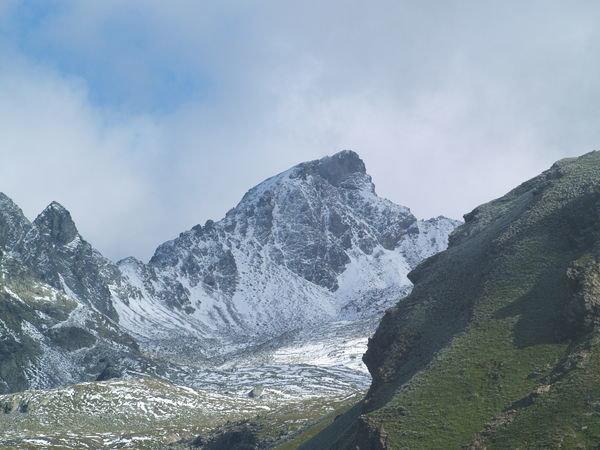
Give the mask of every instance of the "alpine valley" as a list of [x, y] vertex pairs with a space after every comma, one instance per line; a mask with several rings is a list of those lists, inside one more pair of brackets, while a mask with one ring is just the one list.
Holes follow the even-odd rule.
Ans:
[[[433, 279], [427, 269], [448, 259], [435, 258], [420, 266], [421, 262], [446, 248], [449, 234], [461, 223], [442, 217], [420, 221], [406, 208], [379, 197], [360, 157], [350, 150], [328, 157], [298, 165], [255, 186], [219, 221], [197, 225], [158, 247], [148, 264], [131, 257], [115, 263], [104, 257], [80, 235], [68, 211], [54, 201], [31, 223], [8, 197], [0, 194], [0, 446], [8, 448], [156, 448], [160, 446], [214, 448], [294, 448], [326, 426], [337, 414], [360, 402], [372, 380], [360, 358], [385, 311], [412, 291], [408, 274], [419, 266], [413, 279]], [[386, 345], [402, 351], [380, 328], [367, 356], [376, 386], [403, 379], [426, 362], [429, 354], [447, 341], [454, 332], [465, 329], [454, 318], [419, 317], [406, 306], [387, 314], [383, 327], [408, 318], [415, 327], [435, 321], [440, 335], [409, 369], [399, 369], [403, 376], [392, 376], [399, 363], [385, 363]], [[487, 239], [484, 223], [474, 213], [454, 237], [455, 272], [479, 260], [458, 257], [459, 243]], [[372, 369], [380, 362], [387, 369]], [[458, 305], [457, 314], [469, 308]]]

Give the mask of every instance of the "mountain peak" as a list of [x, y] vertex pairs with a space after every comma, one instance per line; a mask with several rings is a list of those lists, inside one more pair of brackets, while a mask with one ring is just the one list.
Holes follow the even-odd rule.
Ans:
[[328, 156], [314, 162], [319, 175], [335, 186], [341, 185], [349, 178], [356, 174], [364, 176], [366, 173], [366, 168], [364, 163], [361, 159], [358, 154], [350, 150], [344, 150], [331, 156]]
[[337, 187], [353, 189], [361, 189], [366, 187], [369, 190], [374, 191], [371, 178], [366, 172], [366, 168], [364, 163], [356, 152], [349, 150], [344, 150], [333, 155], [310, 161], [299, 164], [284, 172], [267, 180], [259, 186], [271, 185], [276, 182], [289, 178], [298, 178], [305, 179], [309, 176], [316, 176], [333, 186]]
[[5, 248], [9, 248], [15, 245], [30, 227], [30, 222], [24, 215], [21, 209], [16, 205], [12, 199], [3, 193], [0, 192], [0, 247]]
[[8, 213], [17, 212], [22, 215], [22, 212], [18, 205], [8, 196], [0, 191], [0, 212], [5, 214]]
[[59, 203], [56, 201], [52, 201], [44, 210], [43, 212], [50, 210], [61, 213], [65, 213], [69, 214], [67, 209]]
[[59, 244], [64, 245], [72, 241], [77, 237], [78, 231], [72, 218], [68, 210], [59, 203], [53, 200], [33, 222], [34, 226], [49, 234], [52, 240]]
[[363, 172], [365, 171], [364, 166], [360, 157], [357, 152], [350, 149], [344, 149], [330, 156], [327, 156], [321, 159], [333, 159], [349, 161], [359, 161], [363, 166]]
[[358, 172], [363, 174], [366, 173], [366, 168], [360, 156], [354, 150], [345, 149], [330, 156], [326, 156], [318, 160], [323, 164], [329, 164], [338, 167], [342, 167], [350, 173]]
[[9, 203], [14, 203], [12, 200], [12, 199], [2, 192], [0, 192], [0, 203], [11, 202]]

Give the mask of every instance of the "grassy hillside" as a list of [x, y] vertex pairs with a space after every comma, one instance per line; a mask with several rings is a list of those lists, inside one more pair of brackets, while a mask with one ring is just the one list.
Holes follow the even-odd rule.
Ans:
[[364, 357], [374, 380], [359, 418], [346, 430], [325, 429], [312, 448], [524, 448], [587, 448], [600, 444], [600, 352], [597, 325], [600, 318], [600, 152], [594, 152], [578, 158], [560, 161], [547, 171], [499, 199], [479, 207], [465, 217], [466, 223], [455, 232], [448, 250], [426, 261], [411, 274], [415, 287], [413, 293], [386, 314]]

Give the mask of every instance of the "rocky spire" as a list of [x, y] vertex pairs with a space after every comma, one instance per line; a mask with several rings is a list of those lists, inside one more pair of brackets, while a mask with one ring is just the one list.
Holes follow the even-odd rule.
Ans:
[[32, 225], [24, 215], [22, 211], [9, 197], [2, 193], [0, 193], [0, 248], [5, 249], [12, 249], [27, 232]]
[[366, 173], [366, 168], [364, 163], [361, 159], [358, 154], [350, 150], [344, 150], [329, 157], [325, 157], [317, 161], [318, 172], [321, 176], [329, 181], [334, 185], [338, 185], [345, 179], [354, 174], [365, 175]]
[[331, 156], [327, 156], [320, 159], [303, 163], [298, 165], [291, 169], [293, 176], [303, 178], [309, 175], [317, 176], [333, 186], [354, 189], [367, 187], [370, 191], [374, 190], [370, 176], [367, 174], [365, 164], [356, 152], [349, 150], [344, 150]]
[[93, 307], [111, 318], [116, 318], [116, 313], [110, 299], [111, 294], [107, 286], [108, 280], [114, 281], [119, 278], [119, 272], [115, 265], [105, 258], [86, 241], [80, 235], [69, 211], [57, 202], [51, 202], [35, 219], [29, 231], [15, 249], [21, 261], [31, 269], [39, 279], [76, 297], [82, 302]]
[[64, 245], [74, 240], [78, 236], [78, 231], [68, 210], [57, 202], [51, 202], [33, 222], [33, 226], [39, 229], [40, 233], [49, 236], [53, 243], [60, 245]]

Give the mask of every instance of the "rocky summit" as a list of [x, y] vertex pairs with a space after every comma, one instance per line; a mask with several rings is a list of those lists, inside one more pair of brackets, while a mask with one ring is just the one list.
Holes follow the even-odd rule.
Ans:
[[114, 320], [115, 314], [108, 291], [103, 291], [101, 283], [87, 283], [100, 279], [99, 272], [111, 264], [80, 237], [69, 213], [57, 203], [52, 203], [31, 224], [19, 209], [8, 197], [1, 195], [0, 225], [3, 245], [0, 251], [0, 302], [2, 313], [0, 317], [0, 392], [6, 393], [31, 388], [47, 388], [109, 375], [120, 376], [122, 367], [140, 356], [137, 344]]
[[560, 161], [540, 175], [529, 180], [502, 197], [473, 210], [451, 236], [449, 248], [422, 263], [408, 275], [415, 284], [412, 294], [387, 311], [363, 358], [374, 378], [366, 399], [309, 442], [303, 448], [374, 449], [421, 448], [597, 448], [600, 438], [600, 350], [598, 292], [600, 277], [600, 151]]

